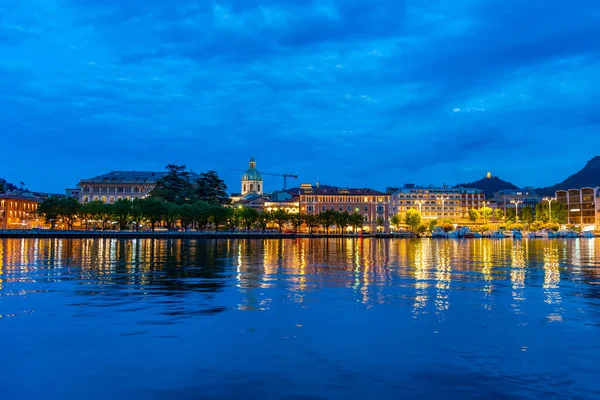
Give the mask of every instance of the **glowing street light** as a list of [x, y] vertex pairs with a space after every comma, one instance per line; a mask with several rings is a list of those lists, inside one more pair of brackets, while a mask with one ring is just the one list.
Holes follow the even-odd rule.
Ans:
[[523, 203], [523, 201], [519, 200], [511, 200], [511, 203], [514, 204], [515, 204], [515, 208], [516, 220], [515, 222], [518, 222], [518, 204]]
[[551, 211], [551, 202], [556, 200], [557, 199], [553, 198], [545, 197], [547, 198], [543, 198], [543, 200], [548, 202], [549, 208], [549, 222], [552, 222]]
[[491, 202], [484, 201], [480, 204], [482, 204], [481, 213], [484, 219], [484, 224], [487, 224], [487, 217], [485, 213], [484, 214], [483, 209], [487, 207], [490, 203]]
[[421, 215], [422, 212], [422, 205], [424, 204], [424, 200], [418, 200], [414, 202], [419, 205], [419, 211]]
[[449, 195], [443, 196], [445, 195], [440, 195], [442, 196], [436, 196], [436, 199], [440, 201], [441, 201], [442, 207], [442, 221], [444, 218], [444, 205], [445, 201], [449, 199]]

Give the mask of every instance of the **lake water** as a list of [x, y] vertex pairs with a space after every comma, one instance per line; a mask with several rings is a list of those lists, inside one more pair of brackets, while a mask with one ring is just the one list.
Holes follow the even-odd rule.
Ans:
[[388, 399], [471, 399], [600, 399], [600, 239], [550, 240], [387, 240], [359, 239], [235, 240], [25, 240], [0, 239], [0, 399]]

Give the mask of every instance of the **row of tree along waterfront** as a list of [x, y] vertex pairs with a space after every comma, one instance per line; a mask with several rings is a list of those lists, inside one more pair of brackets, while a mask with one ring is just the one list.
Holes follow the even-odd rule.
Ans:
[[[350, 227], [353, 232], [361, 231], [364, 220], [362, 215], [328, 210], [317, 214], [289, 213], [284, 210], [266, 211], [260, 212], [252, 208], [240, 207], [235, 208], [212, 201], [197, 200], [192, 203], [179, 204], [174, 202], [168, 202], [155, 197], [149, 197], [144, 199], [118, 200], [114, 203], [108, 204], [96, 201], [82, 204], [73, 199], [48, 199], [40, 204], [38, 211], [54, 229], [57, 223], [68, 229], [72, 229], [76, 223], [83, 229], [112, 228], [116, 225], [120, 230], [129, 229], [139, 230], [141, 226], [147, 226], [154, 230], [156, 226], [163, 226], [168, 229], [185, 228], [200, 230], [212, 229], [243, 230], [249, 231], [254, 229], [264, 231], [270, 228], [275, 228], [282, 232], [285, 228], [296, 232], [303, 230], [312, 233], [320, 229], [326, 233], [344, 234]], [[448, 232], [454, 229], [453, 221], [448, 219], [440, 220], [423, 220], [419, 211], [414, 208], [402, 215], [396, 214], [390, 220], [392, 227], [408, 227], [414, 234], [422, 234], [439, 226]], [[536, 213], [537, 219], [531, 219], [526, 216], [517, 222], [516, 219], [506, 218], [498, 213], [490, 219], [490, 223], [510, 229], [516, 228], [536, 230], [546, 227], [558, 230], [562, 218], [559, 213], [550, 222], [541, 209]], [[484, 231], [492, 230], [492, 226], [486, 221], [482, 224], [477, 224], [479, 217], [472, 213], [473, 226], [475, 230]], [[384, 222], [381, 218], [377, 224], [382, 227]]]
[[[363, 228], [363, 215], [330, 210], [315, 214], [291, 213], [281, 210], [260, 212], [251, 208], [231, 207], [226, 185], [213, 170], [203, 173], [193, 183], [185, 166], [167, 165], [167, 174], [158, 180], [155, 187], [147, 198], [130, 200], [120, 199], [113, 203], [107, 204], [97, 201], [81, 204], [74, 199], [49, 198], [40, 203], [38, 211], [53, 229], [58, 225], [72, 230], [76, 224], [83, 229], [113, 227], [117, 225], [120, 230], [131, 228], [138, 231], [141, 226], [149, 226], [153, 231], [157, 225], [170, 229], [181, 227], [200, 230], [211, 229], [229, 229], [264, 230], [275, 226], [280, 232], [289, 227], [296, 232], [302, 228], [311, 233], [320, 228], [328, 234], [333, 227], [335, 233], [344, 233], [350, 227], [355, 233]], [[551, 218], [547, 204], [538, 203], [535, 211], [529, 207], [521, 208], [517, 217], [515, 209], [508, 209], [505, 216], [503, 210], [485, 207], [468, 211], [470, 219], [477, 230], [485, 231], [491, 229], [490, 223], [497, 227], [538, 229], [546, 224], [552, 228], [558, 229], [558, 224], [565, 222], [567, 213], [564, 205], [557, 203], [552, 207]], [[416, 234], [424, 233], [438, 226], [448, 231], [454, 229], [453, 221], [449, 219], [424, 221], [418, 209], [410, 209], [406, 213], [393, 215], [389, 222], [396, 230], [407, 227]], [[383, 227], [385, 221], [380, 217], [377, 222], [378, 227]]]

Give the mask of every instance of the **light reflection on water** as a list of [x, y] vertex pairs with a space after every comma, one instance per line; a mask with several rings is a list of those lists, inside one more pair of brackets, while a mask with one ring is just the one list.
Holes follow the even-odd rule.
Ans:
[[[38, 398], [41, 392], [60, 398], [177, 398], [374, 398], [378, 397], [473, 398], [591, 398], [600, 395], [596, 376], [600, 369], [600, 246], [597, 240], [475, 240], [467, 241], [335, 239], [323, 240], [118, 240], [0, 239], [0, 338], [7, 345], [0, 368], [0, 383], [12, 384], [5, 398]], [[100, 389], [90, 392], [84, 381], [99, 385]]]

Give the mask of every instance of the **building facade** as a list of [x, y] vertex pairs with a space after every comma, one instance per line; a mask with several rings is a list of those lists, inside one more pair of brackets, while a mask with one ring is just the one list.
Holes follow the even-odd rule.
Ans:
[[525, 207], [530, 207], [534, 213], [537, 205], [541, 200], [541, 196], [532, 189], [530, 188], [526, 188], [522, 189], [509, 189], [496, 192], [490, 202], [490, 207], [496, 209], [496, 208], [501, 209], [505, 212], [509, 209], [516, 209], [520, 210]]
[[403, 215], [410, 209], [416, 209], [420, 211], [423, 219], [428, 220], [433, 220], [450, 219], [458, 223], [464, 222], [468, 221], [470, 209], [479, 209], [484, 206], [485, 196], [482, 190], [471, 188], [419, 187], [411, 184], [407, 184], [401, 189], [391, 189], [391, 213]]
[[567, 210], [567, 223], [589, 228], [598, 229], [600, 218], [600, 187], [587, 187], [587, 188], [563, 190], [556, 191], [556, 201], [564, 204]]
[[0, 229], [29, 229], [42, 225], [38, 216], [37, 211], [39, 200], [35, 197], [14, 193], [4, 193], [0, 195]]
[[[134, 171], [114, 171], [88, 179], [81, 180], [79, 184], [80, 190], [78, 194], [78, 199], [80, 203], [87, 203], [93, 201], [100, 201], [104, 203], [113, 203], [120, 199], [125, 199], [132, 200], [136, 198], [146, 198], [155, 186], [158, 179], [166, 175], [168, 172]], [[190, 177], [192, 182], [196, 180], [199, 176], [198, 174], [191, 172]]]
[[341, 188], [330, 186], [322, 186], [318, 185], [314, 187], [310, 184], [304, 184], [300, 186], [299, 195], [299, 207], [301, 212], [308, 214], [317, 214], [324, 211], [331, 210], [342, 212], [347, 212], [351, 214], [358, 213], [363, 215], [364, 220], [363, 229], [372, 232], [377, 231], [377, 219], [383, 220], [383, 228], [386, 232], [389, 228], [389, 194], [366, 188], [362, 189], [346, 188]]

